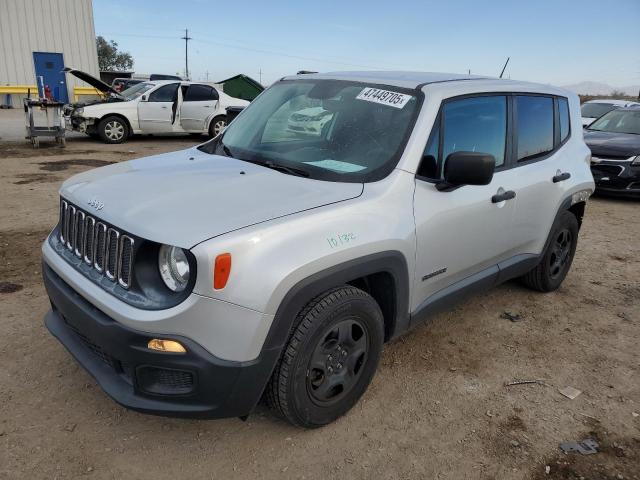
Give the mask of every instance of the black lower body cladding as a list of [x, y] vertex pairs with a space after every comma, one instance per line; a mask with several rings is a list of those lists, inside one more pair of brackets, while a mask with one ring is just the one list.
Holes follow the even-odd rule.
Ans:
[[280, 350], [263, 350], [258, 359], [251, 362], [232, 362], [216, 358], [192, 340], [174, 335], [169, 337], [183, 343], [188, 353], [178, 354], [152, 351], [146, 347], [150, 339], [163, 337], [133, 330], [118, 323], [96, 308], [73, 290], [47, 265], [43, 263], [43, 278], [52, 306], [45, 318], [45, 324], [52, 333], [96, 380], [109, 396], [125, 407], [151, 414], [188, 417], [221, 418], [248, 415], [258, 402]]

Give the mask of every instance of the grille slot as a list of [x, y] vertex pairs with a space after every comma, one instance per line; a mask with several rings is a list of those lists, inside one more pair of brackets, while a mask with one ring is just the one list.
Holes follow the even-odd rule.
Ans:
[[67, 215], [65, 220], [66, 228], [66, 232], [65, 236], [67, 240], [66, 239], [66, 244], [67, 248], [71, 251], [73, 250], [73, 242], [75, 239], [75, 221], [76, 209], [73, 205], [69, 205], [66, 211]]
[[106, 241], [107, 228], [105, 224], [99, 221], [96, 226], [95, 239], [95, 256], [94, 267], [98, 272], [102, 273], [105, 267]]
[[85, 223], [85, 218], [86, 216], [84, 212], [77, 210], [74, 221], [74, 252], [77, 257], [81, 258], [83, 254], [83, 249], [84, 247], [83, 242]]
[[134, 240], [130, 237], [126, 235], [122, 235], [120, 242], [120, 250], [118, 272], [118, 283], [125, 288], [130, 287], [131, 277], [131, 265], [133, 250]]
[[110, 280], [114, 280], [116, 278], [118, 259], [118, 250], [120, 233], [113, 228], [109, 228], [107, 232], [106, 250], [105, 257], [105, 271], [106, 275]]
[[85, 263], [99, 273], [103, 273], [109, 280], [116, 282], [125, 289], [130, 287], [133, 270], [135, 241], [131, 236], [121, 233], [117, 228], [111, 227], [76, 207], [61, 199], [60, 204], [59, 239], [62, 245]]
[[83, 259], [87, 265], [92, 265], [94, 260], [94, 243], [95, 237], [94, 235], [96, 222], [94, 218], [86, 215], [84, 230], [83, 235], [84, 254]]

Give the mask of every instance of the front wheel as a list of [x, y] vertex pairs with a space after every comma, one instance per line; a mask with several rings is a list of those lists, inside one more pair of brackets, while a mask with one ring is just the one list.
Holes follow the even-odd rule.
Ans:
[[225, 128], [227, 124], [226, 121], [226, 117], [221, 115], [216, 117], [211, 120], [209, 127], [209, 137], [215, 137], [221, 133]]
[[354, 287], [346, 285], [328, 291], [311, 301], [297, 317], [295, 329], [273, 374], [265, 393], [268, 405], [291, 423], [300, 427], [313, 428], [328, 424], [346, 413], [364, 394], [376, 370], [381, 354], [384, 336], [382, 313], [376, 301], [365, 292]]
[[99, 135], [103, 142], [111, 144], [119, 144], [125, 142], [129, 135], [129, 130], [127, 122], [120, 117], [116, 116], [108, 116], [100, 121], [97, 130]]
[[569, 271], [576, 250], [579, 227], [576, 217], [570, 211], [563, 211], [553, 224], [548, 244], [540, 262], [536, 267], [522, 277], [523, 284], [533, 289], [544, 292], [549, 292], [557, 289], [562, 283]]

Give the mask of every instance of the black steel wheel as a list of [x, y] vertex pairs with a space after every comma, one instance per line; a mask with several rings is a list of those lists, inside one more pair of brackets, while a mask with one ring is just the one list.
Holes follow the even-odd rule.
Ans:
[[538, 265], [522, 277], [523, 284], [531, 288], [540, 291], [547, 292], [555, 290], [560, 286], [570, 269], [577, 245], [579, 226], [577, 219], [574, 214], [569, 211], [563, 211], [558, 216], [552, 227], [546, 248]]
[[366, 360], [369, 346], [367, 329], [358, 317], [351, 317], [340, 322], [327, 329], [326, 334], [318, 343], [309, 361], [308, 367], [307, 384], [308, 393], [313, 401], [320, 405], [327, 405], [337, 402], [351, 391], [356, 384], [362, 372], [362, 368]]
[[346, 284], [328, 291], [309, 302], [297, 317], [294, 329], [265, 392], [265, 397], [269, 406], [292, 424], [303, 427], [312, 428], [328, 424], [347, 412], [365, 392], [377, 368], [384, 338], [383, 316], [377, 303], [368, 293]]

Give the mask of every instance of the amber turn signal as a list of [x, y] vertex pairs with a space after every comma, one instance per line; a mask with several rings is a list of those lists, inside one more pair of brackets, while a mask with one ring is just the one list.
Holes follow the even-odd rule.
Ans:
[[213, 286], [215, 290], [223, 289], [226, 285], [230, 274], [231, 268], [231, 253], [224, 253], [217, 256], [215, 260], [214, 267], [214, 272]]
[[186, 349], [182, 344], [178, 342], [173, 340], [161, 339], [153, 339], [148, 342], [148, 348], [152, 350], [160, 351], [164, 352], [181, 353], [186, 353]]

